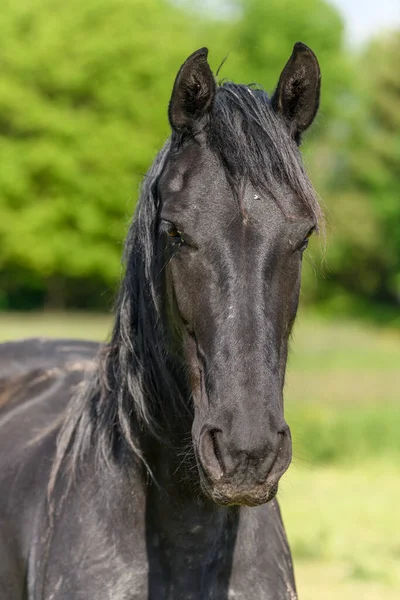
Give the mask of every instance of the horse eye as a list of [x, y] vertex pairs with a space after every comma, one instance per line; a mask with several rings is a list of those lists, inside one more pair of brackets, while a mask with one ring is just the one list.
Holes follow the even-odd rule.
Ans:
[[166, 226], [165, 230], [169, 238], [175, 243], [182, 243], [183, 241], [181, 232], [179, 231], [173, 223], [167, 223]]
[[305, 250], [308, 246], [309, 242], [309, 238], [306, 238], [303, 243], [300, 249], [302, 253], [304, 250], [305, 252]]
[[301, 251], [303, 251], [307, 248], [309, 241], [310, 237], [311, 237], [315, 230], [315, 227], [312, 227], [305, 238], [300, 248]]

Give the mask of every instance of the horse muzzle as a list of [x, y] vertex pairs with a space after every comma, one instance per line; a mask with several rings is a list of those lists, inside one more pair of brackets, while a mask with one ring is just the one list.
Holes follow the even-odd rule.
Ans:
[[225, 437], [221, 430], [208, 426], [204, 426], [200, 435], [197, 454], [201, 485], [205, 494], [218, 504], [223, 505], [236, 505], [255, 506], [263, 504], [273, 499], [277, 493], [279, 480], [290, 465], [292, 455], [290, 429], [285, 423], [274, 435], [269, 435], [263, 443], [257, 445], [251, 437], [245, 447], [240, 447]]

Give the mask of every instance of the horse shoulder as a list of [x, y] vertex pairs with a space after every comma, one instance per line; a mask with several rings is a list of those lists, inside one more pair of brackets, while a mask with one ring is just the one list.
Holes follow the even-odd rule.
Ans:
[[66, 406], [76, 385], [82, 380], [89, 363], [93, 361], [98, 348], [98, 344], [53, 340], [25, 340], [0, 344], [0, 583], [0, 596], [2, 600], [13, 600], [24, 595], [20, 588], [26, 580], [28, 559], [35, 532], [39, 513], [44, 507], [49, 476], [56, 445], [56, 439]]

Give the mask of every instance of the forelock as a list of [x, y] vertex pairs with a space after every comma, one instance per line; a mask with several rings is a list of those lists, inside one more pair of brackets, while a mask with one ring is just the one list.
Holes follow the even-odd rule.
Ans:
[[304, 168], [300, 152], [281, 116], [274, 111], [267, 93], [258, 86], [247, 86], [225, 82], [218, 88], [210, 120], [207, 129], [207, 138], [209, 146], [220, 158], [234, 192], [239, 195], [244, 183], [248, 180], [256, 190], [265, 190], [271, 193], [277, 183], [288, 186], [302, 204], [313, 216], [318, 223], [322, 219], [321, 210], [314, 190]]

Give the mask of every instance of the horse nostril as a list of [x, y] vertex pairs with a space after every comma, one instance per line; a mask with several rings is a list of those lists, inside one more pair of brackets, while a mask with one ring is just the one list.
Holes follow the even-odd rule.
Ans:
[[269, 468], [269, 472], [268, 474], [270, 478], [278, 480], [287, 469], [291, 461], [292, 450], [291, 449], [291, 437], [289, 428], [287, 425], [278, 431], [278, 442], [274, 459]]
[[278, 452], [280, 451], [284, 442], [288, 432], [287, 431], [285, 428], [284, 430], [278, 431]]
[[290, 429], [289, 426], [286, 424], [280, 428], [277, 433], [279, 442], [278, 441], [279, 449], [280, 449], [285, 442], [287, 437], [288, 438], [290, 439]]
[[223, 464], [218, 442], [218, 438], [222, 432], [218, 429], [212, 429], [210, 430], [205, 430], [201, 436], [200, 447], [200, 456], [202, 464], [210, 476], [214, 479], [221, 479], [223, 475]]

